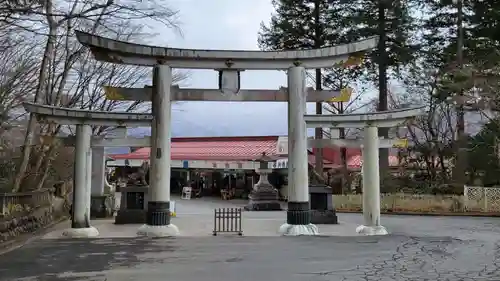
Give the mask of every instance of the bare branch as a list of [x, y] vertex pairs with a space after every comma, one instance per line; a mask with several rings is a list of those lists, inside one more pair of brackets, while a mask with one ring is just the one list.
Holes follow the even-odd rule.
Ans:
[[[35, 86], [31, 85], [28, 96], [38, 103], [107, 110], [121, 109], [131, 111], [146, 110], [141, 103], [127, 103], [105, 100], [102, 89], [102, 85], [131, 86], [138, 84], [145, 84], [150, 75], [146, 69], [137, 67], [119, 66], [98, 62], [91, 57], [88, 51], [79, 44], [74, 36], [74, 29], [83, 30], [129, 41], [139, 40], [144, 41], [148, 23], [160, 23], [180, 33], [177, 23], [177, 12], [164, 5], [164, 1], [112, 0], [43, 0], [31, 5], [18, 5], [10, 8], [0, 3], [0, 31], [7, 30], [11, 33], [30, 35], [34, 42], [42, 42], [43, 50], [34, 49], [42, 59], [23, 66], [31, 66], [38, 75], [34, 76]], [[51, 162], [53, 150], [52, 143], [38, 147], [33, 145], [36, 129], [36, 121], [31, 117], [26, 132], [23, 155], [13, 190], [18, 191], [29, 169], [35, 177], [34, 181], [41, 186], [45, 177], [36, 178], [40, 171], [45, 171]], [[0, 101], [7, 101], [2, 94], [23, 84], [10, 82], [1, 84]], [[42, 126], [39, 133], [56, 134], [65, 127], [59, 126]], [[17, 104], [5, 102], [5, 106], [14, 108], [19, 105], [19, 100]], [[0, 47], [5, 48], [16, 45], [6, 41]], [[31, 148], [35, 146], [36, 156], [31, 155]], [[15, 75], [10, 76], [17, 78], [9, 81], [19, 81], [19, 77]], [[37, 159], [30, 165], [30, 159]], [[31, 84], [27, 83], [22, 87], [27, 87]], [[22, 75], [33, 73], [28, 71]]]

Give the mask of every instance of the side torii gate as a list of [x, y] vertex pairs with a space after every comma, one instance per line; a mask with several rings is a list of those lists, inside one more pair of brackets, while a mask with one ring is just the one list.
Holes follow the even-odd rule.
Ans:
[[317, 227], [310, 223], [308, 192], [307, 137], [304, 116], [306, 109], [306, 85], [305, 81], [307, 68], [329, 68], [349, 61], [349, 56], [355, 53], [373, 49], [379, 40], [375, 37], [349, 44], [312, 50], [274, 51], [267, 52], [257, 51], [236, 51], [179, 49], [150, 46], [114, 40], [79, 31], [75, 33], [80, 43], [89, 48], [97, 60], [120, 64], [148, 66], [153, 67], [152, 108], [153, 120], [152, 127], [151, 180], [150, 191], [151, 197], [148, 203], [147, 224], [139, 229], [138, 234], [150, 236], [170, 236], [179, 234], [178, 228], [170, 223], [169, 203], [170, 199], [170, 144], [171, 103], [174, 97], [171, 88], [173, 68], [196, 69], [211, 69], [219, 71], [219, 89], [223, 94], [236, 95], [240, 92], [240, 72], [246, 70], [287, 70], [288, 82], [288, 105], [289, 148], [291, 161], [289, 177], [292, 193], [288, 202], [287, 221], [279, 230], [284, 235], [314, 235], [318, 233]]
[[[363, 207], [364, 225], [359, 226], [355, 231], [359, 233], [369, 235], [383, 235], [388, 234], [387, 230], [380, 224], [380, 184], [379, 159], [379, 147], [387, 147], [393, 143], [393, 140], [383, 139], [379, 139], [378, 132], [378, 127], [394, 127], [417, 116], [425, 114], [425, 107], [412, 108], [372, 113], [356, 114], [322, 115], [305, 115], [304, 119], [308, 127], [349, 128], [364, 128], [364, 135], [362, 152], [363, 162], [362, 168], [363, 194]], [[315, 141], [312, 145], [323, 146], [333, 142], [349, 144], [348, 140], [327, 140]], [[352, 140], [351, 144], [361, 145], [360, 141]]]
[[92, 111], [35, 104], [33, 103], [24, 103], [25, 110], [35, 114], [39, 122], [57, 123], [63, 125], [76, 125], [75, 152], [75, 172], [74, 179], [72, 223], [71, 228], [64, 231], [62, 235], [70, 237], [94, 237], [99, 235], [98, 230], [90, 225], [90, 213], [92, 182], [92, 172], [91, 125], [112, 126], [143, 126], [151, 124], [152, 117], [150, 114], [132, 113], [113, 113], [98, 111]]

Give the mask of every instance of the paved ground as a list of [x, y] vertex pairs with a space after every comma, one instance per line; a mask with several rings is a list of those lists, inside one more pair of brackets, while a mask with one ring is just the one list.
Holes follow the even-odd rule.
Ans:
[[[172, 223], [178, 226], [183, 237], [206, 237], [212, 235], [214, 219], [213, 212], [214, 208], [233, 207], [239, 207], [243, 206], [245, 201], [240, 200], [222, 201], [220, 199], [206, 198], [194, 200], [181, 200], [176, 197], [176, 209], [177, 217], [172, 219]], [[278, 231], [279, 227], [286, 221], [286, 214], [284, 210], [280, 212], [242, 212], [243, 220], [242, 225], [245, 236], [279, 236]], [[136, 237], [137, 229], [142, 225], [114, 225], [112, 219], [108, 220], [96, 220], [91, 223], [98, 229], [102, 238], [125, 238]], [[347, 236], [354, 236], [357, 225], [347, 222], [342, 222], [342, 224], [321, 227], [324, 235]], [[47, 239], [60, 238], [64, 229], [63, 227], [51, 232], [43, 237]]]
[[[192, 200], [178, 204], [178, 217], [174, 222], [189, 236], [172, 239], [148, 239], [132, 237], [137, 226], [110, 231], [101, 229], [101, 234], [108, 238], [73, 240], [56, 239], [57, 230], [44, 238], [0, 256], [0, 281], [15, 280], [141, 280], [210, 281], [307, 280], [344, 280], [348, 281], [423, 280], [500, 280], [500, 219], [488, 218], [419, 217], [383, 216], [381, 221], [394, 234], [383, 237], [346, 236], [298, 237], [273, 237], [277, 228], [284, 218], [284, 214], [279, 212], [246, 213], [244, 228], [246, 237], [228, 236], [211, 237], [197, 226], [205, 217], [211, 225], [210, 215], [213, 207], [221, 206], [221, 202]], [[320, 226], [320, 230], [336, 229], [337, 233], [355, 233], [353, 228], [363, 220], [360, 214], [340, 214], [341, 226]], [[257, 227], [259, 231], [269, 231], [266, 237], [252, 237], [250, 227]], [[100, 221], [95, 223], [100, 229], [108, 222]], [[254, 220], [253, 224], [246, 220]]]
[[135, 238], [83, 240], [40, 240], [15, 251], [0, 256], [0, 280], [100, 280], [115, 281], [130, 280], [223, 281], [288, 280], [292, 281], [317, 280], [399, 280], [462, 280], [500, 280], [498, 243], [473, 240], [466, 241], [445, 237], [425, 237], [387, 236], [383, 237], [233, 237], [159, 239], [152, 240]]

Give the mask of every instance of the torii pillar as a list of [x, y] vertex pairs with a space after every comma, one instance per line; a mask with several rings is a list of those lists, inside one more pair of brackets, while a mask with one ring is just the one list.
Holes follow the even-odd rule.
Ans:
[[175, 225], [171, 223], [170, 208], [170, 188], [171, 166], [171, 94], [172, 70], [170, 66], [166, 65], [156, 65], [153, 71], [153, 97], [152, 108], [153, 120], [151, 124], [152, 143], [150, 153], [150, 177], [149, 196], [146, 219], [146, 224], [140, 227], [137, 233], [139, 236], [158, 237], [175, 236], [179, 235], [179, 229]]
[[72, 216], [71, 228], [64, 231], [63, 236], [78, 238], [79, 237], [94, 237], [99, 235], [98, 230], [90, 225], [91, 179], [90, 175], [91, 169], [91, 160], [92, 156], [91, 145], [91, 139], [92, 131], [90, 125], [82, 124], [78, 124], [76, 127], [76, 136], [75, 155], [73, 195]]
[[363, 161], [362, 166], [363, 204], [364, 225], [359, 226], [355, 232], [370, 235], [386, 235], [388, 232], [385, 227], [380, 224], [380, 183], [379, 160], [379, 145], [378, 128], [374, 126], [369, 126], [364, 129], [364, 135], [362, 153], [362, 157]]
[[309, 199], [308, 160], [307, 130], [304, 118], [306, 111], [306, 71], [304, 67], [298, 66], [288, 68], [288, 87], [289, 91], [288, 114], [288, 144], [289, 156], [288, 179], [289, 197], [286, 223], [280, 227], [279, 232], [283, 235], [297, 236], [298, 235], [318, 235], [319, 231], [317, 227], [311, 223], [311, 217]]

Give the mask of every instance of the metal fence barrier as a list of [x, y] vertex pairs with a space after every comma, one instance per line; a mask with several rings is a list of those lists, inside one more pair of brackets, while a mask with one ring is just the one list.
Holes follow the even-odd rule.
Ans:
[[236, 233], [240, 236], [244, 235], [243, 234], [242, 227], [242, 208], [219, 208], [214, 210], [214, 223], [213, 236], [215, 236], [219, 233]]
[[29, 208], [30, 209], [35, 209], [39, 207], [46, 206], [50, 206], [52, 203], [52, 195], [54, 191], [53, 189], [41, 189], [35, 191], [15, 193], [0, 193], [0, 217], [7, 215], [11, 215], [16, 212], [21, 211], [25, 211]]

